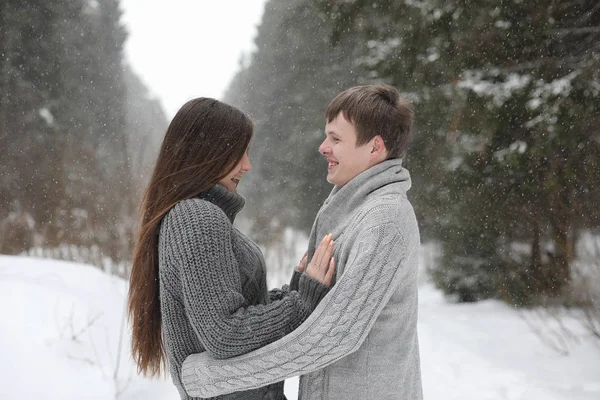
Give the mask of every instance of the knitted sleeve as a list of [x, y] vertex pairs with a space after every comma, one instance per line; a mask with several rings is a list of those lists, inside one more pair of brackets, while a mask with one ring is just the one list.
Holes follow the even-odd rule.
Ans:
[[191, 355], [184, 361], [182, 368], [182, 377], [184, 386], [189, 396], [210, 397], [262, 386], [294, 376], [308, 374], [324, 367], [352, 353], [360, 347], [381, 311], [408, 270], [405, 264], [408, 252], [416, 245], [414, 240], [406, 241], [394, 223], [383, 223], [360, 233], [350, 254], [343, 273], [334, 286], [308, 319], [293, 332], [275, 343], [245, 355], [227, 360], [217, 360], [206, 355]]
[[289, 294], [293, 290], [297, 291], [298, 289], [299, 281], [302, 274], [295, 269], [294, 269], [292, 277], [289, 285], [283, 285], [281, 289], [275, 288], [269, 291], [269, 297], [271, 301], [280, 300]]
[[216, 358], [227, 358], [243, 354], [266, 345], [284, 336], [302, 323], [316, 306], [327, 290], [320, 282], [309, 279], [300, 279], [299, 292], [293, 292], [281, 300], [265, 305], [249, 305], [242, 294], [239, 270], [231, 243], [232, 226], [224, 213], [217, 207], [205, 201], [194, 199], [178, 203], [165, 217], [161, 234], [165, 234], [164, 256], [167, 263], [179, 272], [182, 300], [187, 316], [206, 352]]

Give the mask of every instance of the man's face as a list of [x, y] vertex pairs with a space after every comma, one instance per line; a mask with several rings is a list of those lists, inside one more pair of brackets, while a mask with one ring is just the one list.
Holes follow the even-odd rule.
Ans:
[[343, 186], [356, 176], [363, 172], [374, 164], [371, 155], [372, 146], [368, 143], [356, 148], [357, 136], [357, 132], [353, 124], [346, 120], [341, 112], [335, 119], [327, 123], [325, 129], [326, 138], [319, 148], [319, 152], [326, 157], [328, 163], [328, 173], [327, 178], [328, 182], [338, 186]]

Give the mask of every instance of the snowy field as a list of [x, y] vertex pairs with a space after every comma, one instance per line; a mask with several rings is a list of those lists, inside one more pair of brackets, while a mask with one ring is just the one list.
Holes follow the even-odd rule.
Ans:
[[[23, 257], [0, 256], [0, 314], [2, 318], [0, 333], [0, 399], [44, 398], [49, 399], [175, 399], [179, 396], [169, 380], [146, 380], [137, 376], [129, 355], [128, 329], [123, 330], [123, 342], [119, 344], [125, 302], [126, 282], [85, 265]], [[473, 304], [450, 304], [429, 283], [422, 283], [420, 291], [420, 316], [419, 329], [425, 399], [438, 400], [522, 400], [600, 400], [600, 348], [579, 325], [575, 319], [563, 319], [571, 336], [562, 345], [567, 352], [557, 352], [544, 342], [551, 342], [553, 338], [542, 339], [532, 331], [553, 325], [534, 312], [523, 313], [495, 300]], [[290, 400], [296, 399], [297, 379], [286, 382], [286, 393]]]

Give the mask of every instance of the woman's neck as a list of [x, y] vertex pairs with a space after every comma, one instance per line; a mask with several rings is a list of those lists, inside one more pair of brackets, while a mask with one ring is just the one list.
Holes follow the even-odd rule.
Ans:
[[245, 199], [243, 197], [219, 184], [215, 184], [212, 188], [200, 194], [200, 198], [211, 202], [221, 208], [233, 224], [233, 222], [237, 214], [243, 207], [245, 203]]

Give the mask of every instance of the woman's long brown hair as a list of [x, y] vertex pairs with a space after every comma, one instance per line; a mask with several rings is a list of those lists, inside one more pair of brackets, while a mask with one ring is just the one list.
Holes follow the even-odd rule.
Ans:
[[132, 330], [132, 354], [138, 368], [138, 373], [149, 376], [157, 376], [166, 370], [166, 355], [162, 335], [162, 327], [159, 297], [158, 248], [158, 232], [161, 220], [175, 204], [183, 200], [195, 197], [210, 188], [233, 170], [241, 160], [249, 145], [253, 132], [253, 126], [248, 117], [236, 108], [210, 98], [198, 98], [184, 104], [170, 123], [161, 147], [151, 179], [144, 195], [140, 209], [140, 227], [137, 237], [129, 283], [128, 314]]

